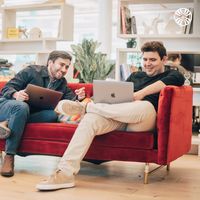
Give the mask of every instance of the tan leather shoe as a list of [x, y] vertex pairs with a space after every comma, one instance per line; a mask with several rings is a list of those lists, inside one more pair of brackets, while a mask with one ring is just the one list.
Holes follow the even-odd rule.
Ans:
[[1, 175], [5, 177], [10, 177], [14, 175], [14, 155], [5, 155], [1, 171]]
[[6, 121], [2, 121], [4, 122], [0, 122], [0, 139], [5, 139], [9, 137], [11, 133], [10, 129], [8, 127], [8, 122]]
[[75, 186], [74, 176], [68, 176], [63, 172], [60, 170], [56, 170], [48, 179], [36, 185], [36, 188], [39, 190], [55, 190], [67, 188], [71, 188]]

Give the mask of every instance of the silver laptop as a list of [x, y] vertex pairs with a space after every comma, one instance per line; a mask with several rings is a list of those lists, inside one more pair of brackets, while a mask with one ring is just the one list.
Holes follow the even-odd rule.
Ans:
[[45, 88], [31, 84], [28, 84], [25, 90], [25, 91], [29, 96], [29, 100], [26, 102], [30, 105], [36, 108], [40, 108], [41, 109], [46, 110], [48, 109], [53, 110], [61, 99], [63, 94], [62, 92], [59, 92], [51, 89]]
[[97, 103], [106, 103], [113, 104], [120, 103], [129, 102], [133, 101], [133, 96], [134, 86], [132, 82], [111, 81], [98, 80], [94, 80], [93, 83], [93, 94], [94, 102]]

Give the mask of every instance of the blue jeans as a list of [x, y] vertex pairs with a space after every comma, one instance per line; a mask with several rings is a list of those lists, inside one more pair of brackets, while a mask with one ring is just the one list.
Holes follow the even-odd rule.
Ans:
[[42, 122], [56, 122], [57, 120], [57, 114], [52, 110], [42, 110], [42, 111], [31, 114], [30, 112], [29, 105], [26, 103], [21, 101], [13, 100], [8, 100], [4, 98], [0, 98], [0, 121], [8, 121], [8, 127], [11, 131], [11, 133], [10, 137], [6, 139], [6, 145], [5, 149], [6, 153], [11, 154], [16, 154], [19, 145], [23, 134], [24, 128], [27, 122], [35, 122], [33, 123]]

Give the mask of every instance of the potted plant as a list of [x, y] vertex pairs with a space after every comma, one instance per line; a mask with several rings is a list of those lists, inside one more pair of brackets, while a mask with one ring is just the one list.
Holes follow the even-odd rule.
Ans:
[[135, 38], [132, 38], [128, 40], [127, 44], [127, 48], [136, 48], [137, 44], [137, 43]]
[[92, 80], [104, 80], [113, 69], [115, 65], [115, 64], [106, 59], [106, 54], [104, 54], [100, 52], [96, 52], [96, 50], [100, 45], [100, 43], [96, 41], [84, 39], [81, 44], [73, 45], [71, 45], [72, 50], [75, 57], [75, 61], [74, 66], [76, 70], [80, 72], [80, 78], [81, 82], [90, 83], [94, 81]]

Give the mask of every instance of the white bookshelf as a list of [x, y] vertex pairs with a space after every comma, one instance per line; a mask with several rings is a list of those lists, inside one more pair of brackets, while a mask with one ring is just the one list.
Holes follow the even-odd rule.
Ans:
[[[25, 5], [15, 6], [1, 6], [2, 20], [2, 37], [0, 41], [0, 54], [37, 54], [37, 64], [46, 64], [46, 60], [47, 56], [51, 51], [56, 49], [56, 45], [57, 41], [69, 41], [73, 40], [73, 35], [74, 13], [74, 9], [71, 5], [64, 3], [46, 3], [42, 4]], [[7, 32], [8, 28], [13, 27], [11, 28], [16, 28], [16, 16], [17, 12], [33, 11], [46, 10], [56, 10], [59, 9], [60, 11], [60, 17], [58, 31], [58, 36], [49, 38], [43, 37], [39, 39], [7, 39]]]
[[[200, 43], [200, 0], [166, 0], [168, 1], [160, 0], [118, 0], [118, 20], [117, 27], [118, 37], [125, 40], [124, 41], [125, 46], [128, 39], [136, 38], [137, 43], [137, 47], [134, 49], [123, 48], [117, 49], [116, 64], [116, 71], [115, 78], [120, 81], [120, 65], [126, 63], [126, 54], [132, 52], [136, 52], [140, 51], [141, 45], [147, 41], [154, 40], [162, 41], [164, 44], [168, 52], [188, 53], [195, 54], [200, 54], [200, 45], [196, 45]], [[122, 34], [121, 29], [121, 22], [120, 7], [124, 6], [128, 7], [131, 12], [131, 16], [136, 14], [141, 13], [148, 18], [148, 11], [152, 12], [155, 7], [155, 11], [160, 13], [165, 12], [170, 9], [175, 10], [182, 7], [193, 8], [194, 11], [193, 16], [193, 34], [146, 34], [142, 33], [132, 34]], [[136, 8], [133, 13], [134, 6]], [[136, 28], [137, 26], [137, 19], [136, 21]]]

